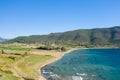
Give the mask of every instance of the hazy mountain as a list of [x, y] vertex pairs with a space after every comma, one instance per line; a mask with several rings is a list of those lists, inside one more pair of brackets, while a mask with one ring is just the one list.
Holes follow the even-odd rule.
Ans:
[[87, 29], [82, 29], [71, 31], [69, 31], [61, 33], [53, 33], [46, 35], [36, 35], [28, 36], [18, 37], [9, 41], [10, 42], [26, 43], [60, 43], [58, 44], [69, 43], [67, 42], [72, 43], [70, 42], [74, 43], [78, 43], [81, 44], [85, 43], [96, 44], [106, 44], [110, 43], [115, 44], [120, 44], [120, 26], [114, 26], [116, 27], [107, 28], [103, 28]]
[[8, 39], [1, 38], [0, 36], [0, 42], [6, 41]]

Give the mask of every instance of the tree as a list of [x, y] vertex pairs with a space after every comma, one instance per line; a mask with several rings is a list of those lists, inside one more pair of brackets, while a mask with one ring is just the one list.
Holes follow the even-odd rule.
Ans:
[[66, 51], [66, 49], [67, 48], [63, 47], [62, 46], [61, 51]]
[[3, 55], [5, 53], [3, 49], [1, 52]]

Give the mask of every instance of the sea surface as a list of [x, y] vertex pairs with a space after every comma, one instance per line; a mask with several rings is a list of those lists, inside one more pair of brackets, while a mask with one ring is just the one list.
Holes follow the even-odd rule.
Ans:
[[83, 49], [81, 50], [77, 50], [73, 51], [68, 54], [64, 55], [62, 58], [57, 61], [46, 66], [42, 68], [42, 75], [48, 80], [120, 80], [120, 49]]

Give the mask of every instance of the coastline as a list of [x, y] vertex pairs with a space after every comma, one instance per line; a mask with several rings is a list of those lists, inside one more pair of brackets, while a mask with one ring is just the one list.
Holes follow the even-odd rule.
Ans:
[[[47, 79], [42, 76], [42, 72], [41, 69], [46, 66], [47, 65], [57, 61], [57, 60], [61, 59], [64, 55], [69, 53], [75, 50], [81, 49], [79, 48], [73, 48], [75, 49], [71, 49], [69, 50], [64, 52], [60, 52], [59, 56], [54, 56], [55, 58], [43, 64], [40, 68], [40, 70], [37, 71], [39, 71], [39, 79], [37, 80], [45, 80]], [[52, 54], [52, 56], [53, 56], [53, 55]]]
[[[84, 49], [105, 49], [103, 48], [74, 48], [67, 51], [63, 52], [53, 52], [55, 53], [49, 55], [56, 57], [54, 59], [50, 60], [42, 65], [38, 71], [39, 71], [39, 79], [37, 80], [45, 80], [47, 79], [42, 76], [42, 72], [41, 69], [49, 64], [50, 64], [57, 61], [57, 60], [61, 59], [64, 55], [69, 53], [75, 50]], [[59, 54], [59, 56], [55, 56], [57, 55], [57, 53]], [[104, 48], [107, 49], [112, 49], [110, 48]], [[117, 48], [112, 48], [115, 49]], [[56, 55], [52, 55], [55, 54], [56, 54]]]

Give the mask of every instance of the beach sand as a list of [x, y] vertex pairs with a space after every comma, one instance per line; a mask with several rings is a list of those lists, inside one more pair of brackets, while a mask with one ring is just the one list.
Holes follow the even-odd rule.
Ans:
[[41, 72], [41, 68], [47, 65], [60, 59], [61, 58], [63, 58], [61, 57], [68, 53], [74, 50], [75, 50], [77, 49], [73, 49], [63, 52], [54, 51], [52, 50], [53, 51], [40, 50], [32, 51], [31, 54], [42, 55], [50, 55], [54, 57], [54, 58], [46, 62], [41, 66], [40, 65], [40, 70], [38, 70], [40, 74], [39, 75], [39, 79], [37, 80], [47, 80], [42, 76]]

